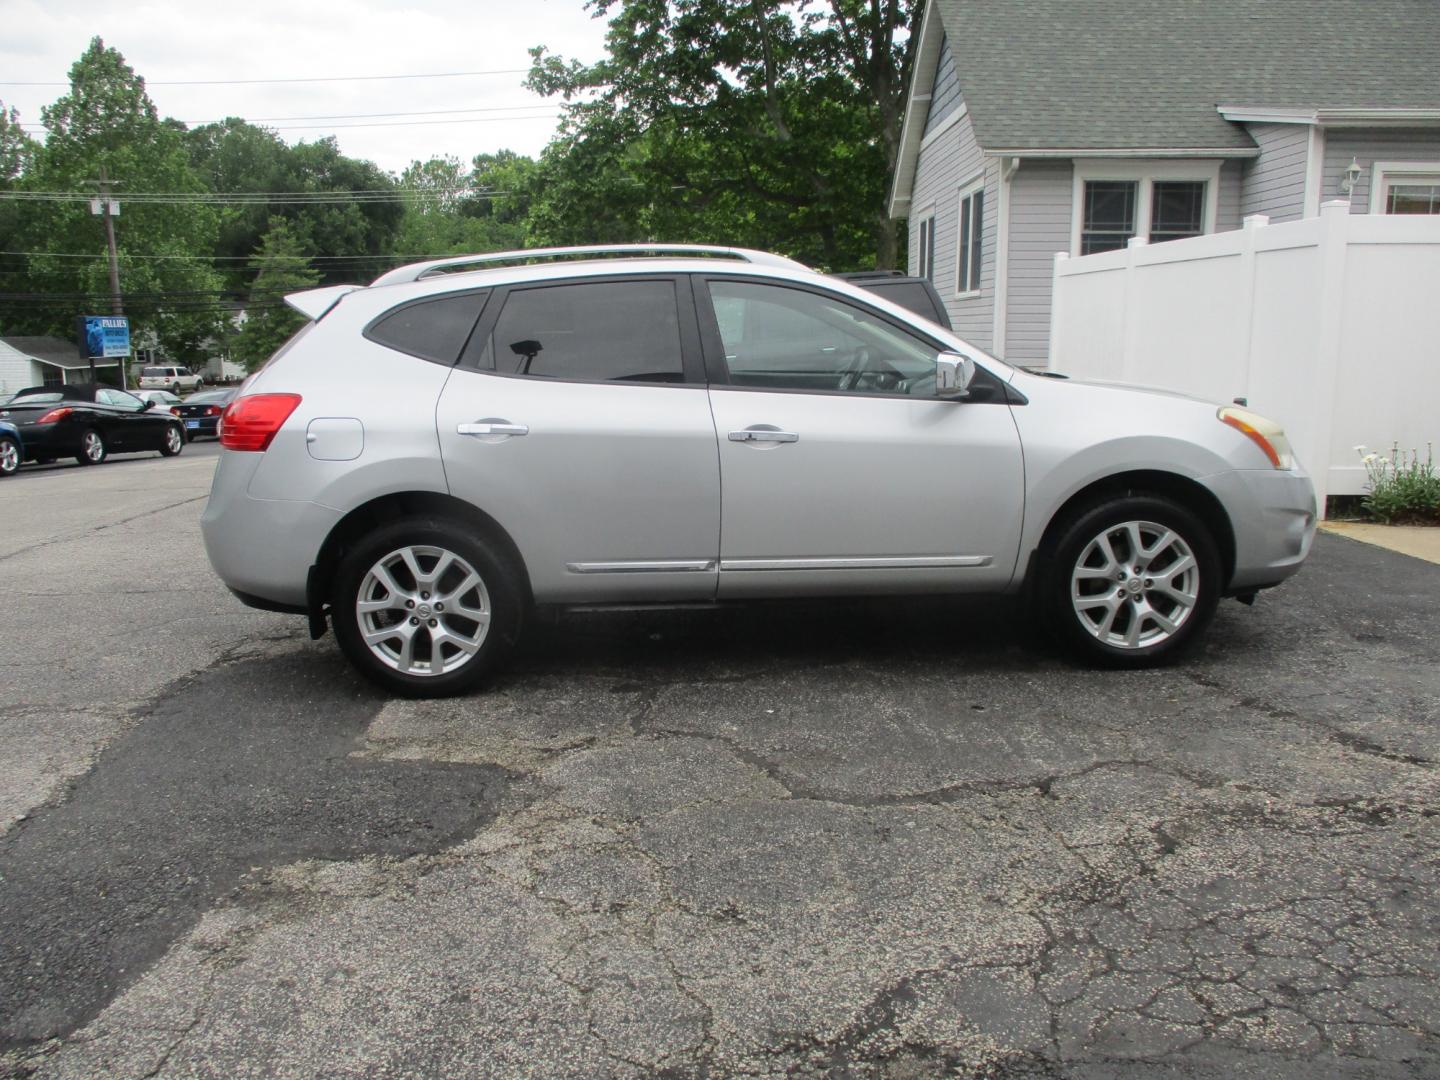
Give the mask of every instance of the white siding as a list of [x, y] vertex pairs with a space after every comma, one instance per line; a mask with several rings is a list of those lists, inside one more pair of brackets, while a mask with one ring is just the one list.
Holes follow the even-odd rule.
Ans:
[[1269, 124], [1257, 123], [1249, 126], [1248, 130], [1259, 146], [1260, 156], [1247, 164], [1243, 170], [1240, 210], [1242, 216], [1265, 213], [1274, 224], [1303, 217], [1305, 185], [1310, 127], [1304, 124]]
[[0, 394], [10, 394], [26, 387], [41, 384], [42, 378], [36, 376], [36, 370], [39, 366], [30, 358], [0, 340]]
[[[1370, 187], [1374, 161], [1435, 161], [1440, 168], [1440, 132], [1429, 130], [1348, 131], [1341, 129], [1327, 130], [1321, 199], [1325, 200], [1350, 198], [1352, 214], [1369, 213]], [[1340, 184], [1352, 159], [1357, 160], [1362, 172], [1352, 194], [1348, 196], [1340, 190]]]
[[947, 117], [958, 109], [962, 103], [961, 89], [953, 56], [946, 39], [942, 37], [941, 54], [931, 92], [931, 101], [924, 130], [927, 135]]
[[[949, 313], [956, 333], [981, 349], [992, 349], [993, 330], [997, 163], [982, 156], [967, 115], [920, 151], [909, 220], [910, 240], [909, 273], [918, 271], [918, 223], [933, 212], [935, 224], [935, 252], [934, 283]], [[963, 299], [956, 299], [959, 191], [964, 186], [984, 172], [985, 191], [980, 295]]]
[[1006, 341], [998, 353], [1008, 362], [1022, 364], [1045, 360], [1048, 349], [1053, 260], [1055, 253], [1070, 250], [1072, 222], [1073, 170], [1070, 160], [1044, 161], [1026, 160], [1012, 177], [1010, 196], [1010, 235]]
[[1219, 179], [1219, 188], [1216, 212], [1215, 232], [1226, 231], [1240, 228], [1243, 214], [1248, 212], [1242, 210], [1242, 194], [1241, 163], [1234, 161], [1226, 161], [1221, 164]]

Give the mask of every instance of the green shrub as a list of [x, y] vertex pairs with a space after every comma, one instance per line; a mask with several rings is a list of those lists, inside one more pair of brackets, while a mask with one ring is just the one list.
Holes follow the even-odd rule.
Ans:
[[1412, 523], [1440, 523], [1440, 475], [1436, 471], [1433, 459], [1433, 444], [1427, 444], [1427, 456], [1422, 460], [1414, 448], [1406, 454], [1395, 444], [1389, 457], [1370, 452], [1363, 445], [1355, 448], [1361, 455], [1367, 472], [1367, 494], [1362, 501], [1362, 506], [1375, 520], [1387, 524]]

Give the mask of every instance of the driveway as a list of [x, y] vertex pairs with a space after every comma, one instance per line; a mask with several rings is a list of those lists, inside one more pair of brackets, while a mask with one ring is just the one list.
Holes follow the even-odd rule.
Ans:
[[666, 1076], [1422, 1077], [1440, 1072], [1440, 823], [1436, 819], [1440, 716], [1439, 566], [1325, 535], [1304, 573], [1251, 608], [1224, 603], [1205, 651], [1184, 665], [1145, 674], [1089, 672], [1029, 646], [1004, 604], [874, 601], [657, 615], [568, 615], [536, 629], [514, 669], [485, 694], [450, 702], [386, 701], [350, 672], [328, 638], [311, 644], [301, 620], [241, 608], [208, 572], [197, 531], [214, 445], [194, 444], [180, 457], [23, 472], [0, 486], [0, 661], [7, 676], [0, 708], [0, 1071], [35, 1076]]

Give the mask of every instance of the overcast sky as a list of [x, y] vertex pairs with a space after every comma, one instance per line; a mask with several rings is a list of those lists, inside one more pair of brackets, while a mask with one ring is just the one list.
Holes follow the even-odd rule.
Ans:
[[[64, 83], [70, 67], [96, 34], [120, 53], [145, 82], [159, 113], [192, 124], [235, 115], [274, 128], [289, 143], [335, 135], [343, 152], [397, 173], [413, 160], [451, 154], [467, 161], [477, 153], [506, 149], [536, 156], [555, 131], [555, 103], [527, 92], [521, 85], [530, 47], [542, 45], [563, 56], [591, 63], [603, 54], [605, 21], [593, 19], [579, 0], [225, 0], [136, 0], [0, 0], [0, 101], [19, 109], [23, 124], [40, 124], [42, 108], [66, 92], [66, 86], [22, 86], [20, 82]], [[164, 85], [179, 80], [251, 80], [504, 71], [510, 73], [447, 78], [208, 85]], [[405, 115], [316, 120], [307, 118], [381, 113]]]

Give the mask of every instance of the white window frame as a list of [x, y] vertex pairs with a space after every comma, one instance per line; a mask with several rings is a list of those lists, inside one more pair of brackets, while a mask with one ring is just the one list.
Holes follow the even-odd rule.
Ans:
[[[985, 176], [983, 172], [959, 187], [956, 202], [957, 213], [955, 230], [956, 254], [953, 299], [971, 299], [980, 296], [981, 290], [979, 282], [972, 283], [975, 287], [962, 291], [960, 287], [960, 275], [967, 253], [961, 250], [962, 222], [965, 200], [978, 192], [985, 192]], [[982, 210], [978, 233], [972, 227], [972, 239], [981, 244], [981, 254], [982, 258], [979, 276], [983, 276], [983, 226], [984, 208], [982, 199]]]
[[[935, 246], [934, 235], [936, 215], [933, 205], [916, 215], [916, 269], [915, 276], [934, 282], [934, 267], [933, 263]], [[925, 240], [927, 225], [930, 242], [927, 247]], [[929, 258], [929, 265], [927, 266], [927, 254]]]
[[1072, 222], [1070, 255], [1079, 256], [1083, 229], [1085, 185], [1087, 181], [1137, 181], [1136, 226], [1135, 236], [1149, 238], [1151, 227], [1153, 184], [1158, 181], [1205, 181], [1207, 185], [1201, 234], [1211, 234], [1216, 230], [1221, 164], [1220, 159], [1179, 160], [1159, 159], [1087, 160], [1075, 160], [1072, 201]]
[[1440, 178], [1440, 161], [1418, 162], [1389, 162], [1375, 161], [1372, 167], [1369, 206], [1369, 214], [1385, 214], [1385, 190], [1392, 181], [1404, 182], [1408, 180], [1412, 182], [1418, 177], [1433, 177]]

